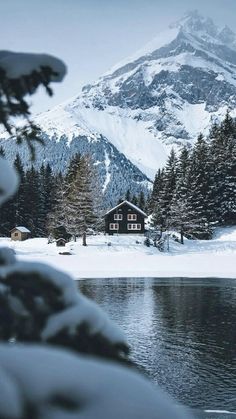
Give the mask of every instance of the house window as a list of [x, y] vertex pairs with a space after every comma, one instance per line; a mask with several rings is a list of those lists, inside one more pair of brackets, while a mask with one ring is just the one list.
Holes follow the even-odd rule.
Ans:
[[141, 230], [141, 224], [129, 224], [127, 225], [128, 229], [129, 230]]
[[123, 215], [121, 214], [114, 214], [114, 220], [122, 220], [123, 219]]
[[110, 223], [109, 225], [109, 229], [112, 230], [119, 230], [119, 224], [117, 223]]
[[17, 231], [15, 234], [14, 232], [14, 236], [17, 237], [18, 235]]
[[136, 221], [137, 219], [137, 215], [135, 214], [128, 214], [127, 217], [128, 221]]

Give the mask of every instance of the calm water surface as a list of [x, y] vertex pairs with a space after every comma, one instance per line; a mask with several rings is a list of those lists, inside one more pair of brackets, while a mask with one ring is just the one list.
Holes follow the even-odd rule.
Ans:
[[[178, 401], [200, 412], [207, 410], [215, 410], [236, 412], [236, 280], [224, 279], [130, 279], [97, 279], [81, 281], [79, 285], [82, 292], [100, 304], [110, 316], [114, 320], [122, 327], [126, 334], [132, 350], [133, 359], [147, 370], [151, 378], [162, 387]], [[223, 413], [204, 413], [198, 417], [213, 418], [236, 418], [235, 414], [228, 414]]]

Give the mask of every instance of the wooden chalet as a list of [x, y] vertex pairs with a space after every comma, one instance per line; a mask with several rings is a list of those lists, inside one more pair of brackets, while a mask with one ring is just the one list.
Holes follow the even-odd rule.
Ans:
[[144, 234], [145, 230], [145, 218], [147, 217], [146, 213], [139, 208], [135, 205], [126, 200], [108, 211], [105, 215], [105, 232], [111, 235], [115, 233], [124, 234]]
[[29, 236], [31, 232], [26, 227], [22, 226], [18, 226], [14, 228], [10, 231], [11, 236], [11, 240], [18, 241], [23, 241], [29, 238]]

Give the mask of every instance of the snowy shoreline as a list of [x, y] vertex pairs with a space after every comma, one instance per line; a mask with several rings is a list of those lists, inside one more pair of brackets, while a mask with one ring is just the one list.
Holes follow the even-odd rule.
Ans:
[[[42, 262], [68, 273], [75, 279], [102, 278], [123, 278], [127, 277], [148, 278], [236, 278], [236, 226], [231, 228], [217, 229], [213, 240], [207, 241], [203, 240], [193, 241], [185, 240], [185, 245], [170, 241], [170, 253], [161, 253], [154, 247], [146, 247], [143, 243], [145, 237], [136, 235], [115, 236], [107, 236], [101, 235], [88, 237], [88, 247], [82, 247], [80, 238], [77, 242], [70, 242], [64, 247], [56, 247], [55, 243], [49, 244], [45, 238], [30, 239], [23, 242], [14, 242], [7, 238], [0, 238], [0, 246], [7, 246], [13, 248], [19, 260]], [[72, 255], [58, 255], [64, 251], [70, 251]]]

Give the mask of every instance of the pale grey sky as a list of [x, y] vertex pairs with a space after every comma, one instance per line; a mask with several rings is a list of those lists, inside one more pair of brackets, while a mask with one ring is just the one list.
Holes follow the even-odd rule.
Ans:
[[187, 10], [197, 9], [203, 14], [213, 18], [218, 25], [227, 24], [236, 32], [236, 0], [0, 0], [0, 49], [7, 49], [15, 51], [44, 52], [53, 54], [63, 59], [68, 67], [68, 74], [63, 84], [53, 85], [55, 96], [51, 99], [42, 93], [38, 95], [34, 109], [38, 111], [46, 110], [79, 93], [81, 87], [85, 84], [95, 80], [112, 66], [133, 53], [153, 38], [170, 23], [182, 17]]

